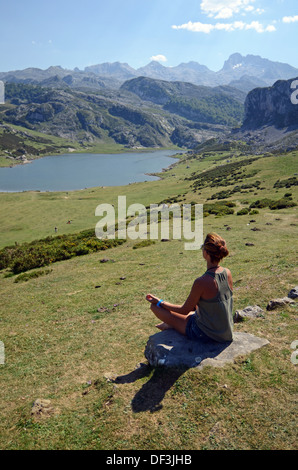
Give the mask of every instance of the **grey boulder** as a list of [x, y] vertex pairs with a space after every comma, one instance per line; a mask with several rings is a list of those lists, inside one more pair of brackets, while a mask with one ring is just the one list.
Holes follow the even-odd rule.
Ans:
[[197, 341], [193, 341], [173, 329], [169, 329], [150, 336], [144, 352], [146, 358], [151, 366], [202, 368], [206, 366], [220, 367], [225, 365], [226, 363], [233, 362], [236, 357], [248, 354], [257, 349], [270, 343], [267, 339], [257, 337], [249, 333], [239, 332], [234, 333], [234, 338], [232, 342], [222, 343], [211, 341], [206, 343]]

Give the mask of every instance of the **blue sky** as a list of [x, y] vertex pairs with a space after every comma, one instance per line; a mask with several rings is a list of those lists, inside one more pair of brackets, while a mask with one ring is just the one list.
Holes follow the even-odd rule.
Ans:
[[125, 62], [135, 68], [142, 67], [154, 59], [166, 66], [174, 66], [184, 62], [195, 61], [208, 66], [212, 70], [216, 71], [222, 68], [224, 62], [233, 52], [239, 52], [243, 55], [251, 54], [258, 55], [271, 60], [288, 63], [298, 68], [298, 0], [50, 0], [0, 0], [0, 71], [5, 71], [36, 67], [44, 69], [52, 65], [58, 65], [71, 69], [106, 62]]

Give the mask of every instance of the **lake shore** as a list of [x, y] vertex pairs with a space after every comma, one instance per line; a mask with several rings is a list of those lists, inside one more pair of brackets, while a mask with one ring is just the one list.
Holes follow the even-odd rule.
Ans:
[[0, 168], [6, 168], [8, 167], [13, 168], [13, 167], [29, 163], [42, 158], [54, 156], [67, 154], [67, 152], [70, 154], [80, 154], [84, 153], [109, 155], [112, 154], [143, 153], [153, 152], [157, 151], [170, 150], [177, 151], [177, 153], [185, 152], [189, 151], [187, 149], [183, 149], [175, 146], [169, 147], [132, 147], [128, 148], [121, 145], [114, 144], [112, 145], [99, 145], [88, 147], [73, 148], [75, 147], [62, 148], [60, 152], [58, 149], [54, 152], [47, 152], [40, 155], [36, 154], [36, 155], [31, 154], [25, 155], [20, 156], [15, 158], [9, 155], [1, 154], [0, 157]]
[[[59, 154], [37, 158], [33, 160], [23, 159], [21, 164], [0, 168], [0, 192], [5, 193], [24, 192], [29, 191], [44, 192], [79, 191], [90, 188], [108, 186], [125, 186], [129, 184], [160, 179], [158, 175], [164, 171], [172, 168], [174, 164], [178, 162], [183, 154], [175, 151], [177, 150], [162, 149], [151, 151], [147, 149], [144, 151], [122, 152], [112, 154], [84, 153], [73, 151], [67, 154]], [[33, 164], [28, 170], [28, 162]], [[168, 161], [169, 158], [176, 161]], [[125, 157], [124, 161], [121, 156]]]

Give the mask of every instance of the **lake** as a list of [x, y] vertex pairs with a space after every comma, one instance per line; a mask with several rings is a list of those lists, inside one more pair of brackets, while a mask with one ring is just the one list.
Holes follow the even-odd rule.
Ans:
[[151, 152], [112, 154], [92, 154], [88, 153], [72, 154], [67, 154], [45, 157], [34, 160], [30, 163], [15, 166], [11, 168], [0, 168], [0, 192], [17, 192], [33, 190], [44, 191], [69, 191], [101, 186], [113, 186], [126, 185], [130, 183], [157, 180], [158, 177], [146, 174], [160, 172], [178, 160], [171, 157], [178, 152], [171, 150], [160, 150]]

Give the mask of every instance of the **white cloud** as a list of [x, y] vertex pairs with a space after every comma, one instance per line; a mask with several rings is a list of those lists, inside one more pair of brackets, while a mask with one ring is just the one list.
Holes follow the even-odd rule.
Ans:
[[[228, 7], [225, 7], [221, 9], [215, 17], [217, 19], [224, 19], [229, 18], [233, 16], [233, 11], [232, 9]], [[209, 16], [211, 16], [210, 14]]]
[[246, 25], [245, 29], [250, 30], [248, 29], [253, 29], [257, 32], [260, 33], [269, 32], [273, 32], [277, 29], [272, 25], [268, 25], [267, 27], [265, 27], [260, 23], [257, 21], [252, 21], [251, 23]]
[[167, 58], [163, 55], [161, 54], [157, 54], [159, 55], [152, 56], [150, 59], [151, 61], [166, 62], [167, 62]]
[[265, 30], [267, 32], [272, 32], [276, 31], [276, 29], [274, 25], [268, 25]]
[[254, 13], [258, 14], [262, 14], [266, 11], [264, 9], [258, 8], [253, 10], [254, 12]]
[[221, 30], [225, 31], [230, 32], [237, 30], [254, 30], [259, 33], [269, 32], [273, 32], [277, 29], [272, 24], [265, 27], [257, 21], [253, 21], [250, 23], [245, 23], [242, 21], [235, 21], [232, 23], [218, 23], [214, 24], [206, 23], [206, 24], [199, 22], [193, 22], [189, 21], [188, 23], [178, 26], [173, 24], [172, 28], [178, 30], [182, 29], [187, 30], [193, 32], [200, 32], [208, 34], [215, 30]]
[[194, 32], [198, 32], [209, 33], [214, 29], [214, 25], [210, 24], [204, 24], [200, 22], [193, 22], [189, 21], [188, 23], [177, 26], [178, 25], [173, 25], [172, 28], [177, 30], [182, 29], [183, 29]]
[[235, 14], [242, 12], [250, 12], [254, 11], [254, 7], [251, 4], [255, 2], [255, 0], [202, 0], [200, 5], [202, 12], [206, 14], [210, 17], [214, 17], [217, 19], [224, 19], [231, 18]]
[[282, 21], [285, 23], [289, 23], [296, 22], [298, 21], [298, 15], [294, 16], [289, 16], [283, 17]]
[[[231, 18], [235, 15], [242, 17], [246, 16], [247, 14], [260, 15], [265, 12], [263, 9], [254, 7], [255, 0], [201, 0], [200, 4], [202, 12], [210, 18], [221, 20]], [[182, 29], [194, 32], [199, 32], [208, 34], [215, 30], [231, 32], [234, 31], [242, 31], [253, 30], [259, 33], [272, 32], [277, 31], [273, 21], [267, 27], [258, 21], [245, 22], [238, 20], [227, 23], [223, 22], [212, 23], [214, 22], [190, 22], [180, 25], [173, 25], [172, 28], [178, 30]], [[285, 17], [284, 22], [298, 21], [298, 17]]]

